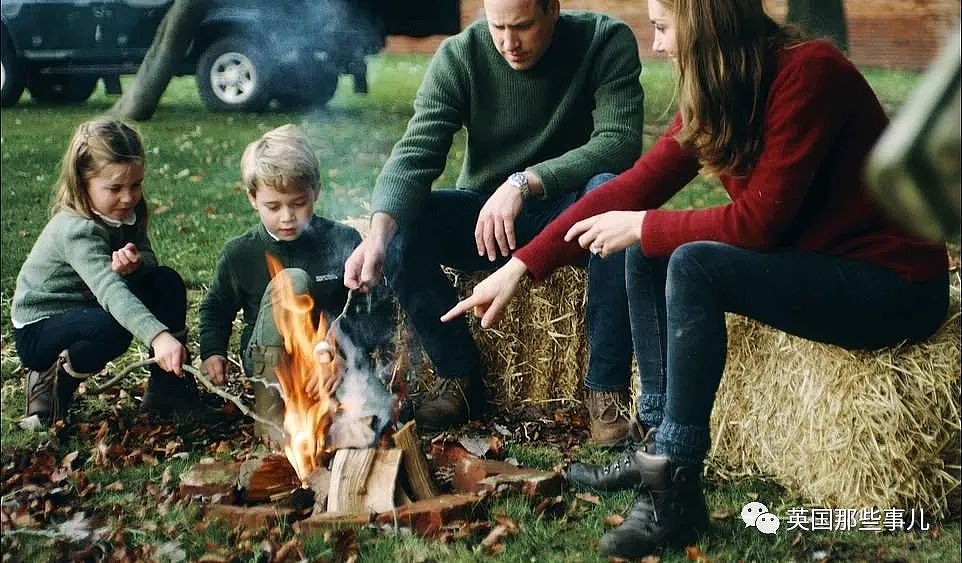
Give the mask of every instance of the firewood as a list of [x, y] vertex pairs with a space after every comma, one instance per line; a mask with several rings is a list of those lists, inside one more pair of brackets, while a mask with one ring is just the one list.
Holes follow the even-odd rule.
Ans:
[[429, 468], [425, 455], [421, 448], [415, 421], [410, 421], [393, 434], [394, 444], [403, 451], [403, 463], [407, 482], [410, 486], [413, 497], [417, 500], [423, 500], [438, 496], [439, 492]]
[[295, 471], [285, 456], [278, 454], [268, 454], [268, 455], [247, 460], [241, 466], [237, 481], [237, 486], [242, 492], [242, 496], [245, 501], [250, 503], [267, 502], [273, 498], [277, 501], [277, 495], [285, 495], [297, 487], [300, 483]]
[[294, 531], [298, 534], [305, 535], [319, 533], [351, 527], [363, 526], [369, 524], [371, 520], [371, 513], [366, 513], [349, 514], [333, 512], [322, 512], [313, 515], [303, 520], [296, 522], [293, 526]]
[[436, 535], [444, 526], [455, 520], [468, 519], [482, 500], [478, 496], [469, 494], [438, 495], [430, 499], [422, 500], [403, 506], [391, 511], [378, 514], [375, 520], [377, 524], [384, 525], [394, 524], [412, 527], [417, 534], [424, 536]]
[[208, 463], [198, 463], [193, 465], [180, 476], [179, 493], [185, 497], [193, 496], [212, 497], [219, 497], [229, 502], [233, 501], [235, 490], [235, 485], [241, 464], [235, 461], [227, 462], [216, 462], [212, 461]]
[[255, 530], [262, 530], [269, 529], [275, 526], [282, 520], [291, 521], [295, 515], [293, 509], [267, 505], [246, 507], [248, 506], [210, 505], [205, 512], [208, 517], [219, 521], [229, 529], [241, 528]]
[[367, 492], [366, 487], [367, 480], [374, 462], [376, 450], [372, 449], [343, 449], [337, 451], [332, 464], [329, 496], [327, 510], [331, 512], [357, 513], [366, 511], [364, 500]]
[[502, 461], [490, 460], [478, 458], [464, 458], [455, 464], [453, 482], [454, 490], [468, 492], [477, 492], [477, 483], [483, 479], [493, 476], [505, 474], [514, 476], [519, 475], [525, 476], [530, 475], [538, 475], [543, 473], [533, 469], [521, 468]]
[[373, 449], [357, 450], [338, 450], [335, 457], [330, 476], [330, 493], [328, 497], [327, 510], [333, 512], [356, 513], [380, 512], [393, 509], [394, 505], [395, 492], [402, 455], [402, 451], [398, 449], [380, 450]]
[[331, 473], [326, 467], [318, 466], [309, 476], [306, 483], [314, 492], [314, 503], [313, 514], [325, 513], [326, 509], [331, 485]]

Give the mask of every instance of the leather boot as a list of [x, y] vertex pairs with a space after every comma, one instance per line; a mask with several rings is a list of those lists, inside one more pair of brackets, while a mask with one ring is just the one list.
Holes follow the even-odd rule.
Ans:
[[709, 520], [700, 480], [700, 468], [676, 466], [667, 457], [638, 452], [636, 462], [641, 478], [642, 489], [629, 509], [622, 524], [604, 535], [599, 542], [599, 552], [605, 556], [615, 556], [631, 559], [651, 554], [665, 547], [680, 547], [694, 543], [700, 533], [707, 529]]
[[[254, 411], [259, 416], [276, 424], [278, 428], [283, 428], [283, 420], [285, 408], [276, 375], [276, 369], [286, 361], [288, 355], [282, 346], [254, 345], [250, 347], [252, 370], [251, 379], [255, 397]], [[255, 421], [254, 426], [254, 433], [267, 447], [273, 451], [281, 452], [286, 438], [277, 428]]]
[[419, 429], [428, 432], [435, 432], [464, 424], [470, 419], [478, 419], [485, 411], [485, 391], [480, 376], [457, 378], [437, 378], [434, 385], [417, 404], [414, 416]]
[[[156, 364], [151, 364], [148, 369], [150, 375], [147, 386], [142, 399], [141, 409], [161, 417], [184, 416], [195, 418], [203, 418], [214, 415], [214, 410], [203, 403], [200, 398], [196, 381], [193, 375], [184, 371], [180, 377], [173, 373], [165, 371]], [[179, 341], [187, 345], [186, 330], [173, 334]]]
[[32, 369], [28, 372], [25, 387], [26, 403], [25, 416], [20, 423], [21, 427], [28, 430], [41, 430], [50, 426], [59, 420], [66, 420], [75, 392], [82, 381], [90, 375], [78, 373], [70, 368], [67, 353], [63, 352], [49, 369], [40, 372]]
[[632, 441], [618, 459], [606, 465], [577, 463], [572, 464], [565, 472], [565, 477], [568, 482], [577, 487], [594, 489], [600, 491], [609, 491], [622, 490], [637, 487], [641, 481], [641, 477], [638, 466], [636, 452], [653, 452], [654, 443], [658, 428], [652, 427], [646, 431], [635, 422], [645, 437], [638, 441]]
[[628, 391], [598, 391], [588, 389], [586, 400], [590, 421], [590, 438], [591, 442], [602, 447], [614, 447], [625, 443], [629, 433], [629, 418], [627, 414], [630, 407], [630, 396]]

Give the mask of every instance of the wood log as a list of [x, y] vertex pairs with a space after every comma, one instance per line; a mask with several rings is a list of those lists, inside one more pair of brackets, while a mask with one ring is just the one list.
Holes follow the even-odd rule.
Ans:
[[218, 497], [227, 502], [233, 502], [235, 494], [235, 485], [241, 464], [235, 461], [225, 462], [216, 462], [212, 461], [208, 463], [198, 463], [193, 465], [180, 476], [179, 492], [181, 496], [188, 497], [194, 496], [209, 497]]
[[296, 533], [301, 534], [305, 534], [322, 533], [327, 531], [338, 530], [349, 527], [354, 527], [363, 526], [369, 524], [371, 520], [371, 514], [367, 513], [349, 514], [330, 512], [322, 512], [311, 516], [303, 520], [294, 523], [293, 528]]
[[442, 495], [408, 504], [391, 511], [378, 514], [375, 520], [377, 524], [384, 525], [396, 524], [403, 526], [410, 526], [418, 534], [424, 536], [434, 536], [446, 525], [455, 520], [462, 520], [469, 519], [476, 508], [482, 501], [478, 496], [469, 494], [455, 494], [453, 495]]
[[309, 476], [307, 480], [307, 484], [315, 494], [312, 514], [318, 514], [326, 512], [331, 483], [331, 473], [326, 467], [318, 466]]
[[284, 455], [274, 453], [247, 460], [242, 464], [237, 479], [237, 486], [244, 501], [251, 503], [258, 503], [276, 500], [281, 496], [288, 494], [301, 484], [294, 469]]
[[381, 512], [393, 509], [395, 505], [395, 493], [402, 456], [401, 449], [376, 449], [354, 450], [340, 450], [336, 453], [330, 476], [330, 493], [328, 497], [327, 511], [347, 513], [360, 513]]
[[264, 530], [272, 528], [279, 524], [281, 520], [291, 521], [296, 515], [295, 511], [289, 508], [278, 507], [273, 505], [251, 506], [212, 505], [206, 508], [205, 514], [209, 517], [219, 521], [229, 529], [241, 528], [253, 530]]
[[501, 461], [476, 458], [465, 458], [456, 463], [453, 481], [454, 490], [468, 492], [478, 492], [477, 484], [488, 477], [501, 475], [518, 476], [538, 476], [545, 477], [544, 472], [528, 468], [523, 468]]
[[427, 460], [422, 450], [415, 422], [410, 421], [392, 435], [395, 446], [403, 451], [403, 459], [404, 473], [407, 482], [410, 487], [412, 495], [416, 500], [425, 500], [439, 495], [439, 491], [428, 466]]

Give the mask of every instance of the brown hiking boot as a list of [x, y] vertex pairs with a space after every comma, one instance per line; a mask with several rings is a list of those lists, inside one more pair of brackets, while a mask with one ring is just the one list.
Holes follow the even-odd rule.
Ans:
[[22, 428], [29, 430], [41, 430], [51, 425], [58, 420], [66, 419], [74, 394], [82, 379], [74, 377], [64, 369], [65, 358], [61, 355], [53, 365], [43, 372], [32, 370], [28, 372], [25, 387], [26, 402], [25, 415], [20, 424]]
[[483, 414], [485, 401], [483, 385], [478, 377], [468, 378], [442, 378], [438, 377], [431, 389], [427, 391], [416, 407], [414, 417], [419, 429], [428, 432], [435, 432], [466, 423], [470, 419], [479, 417]]
[[627, 414], [630, 403], [630, 397], [628, 391], [597, 391], [588, 389], [586, 401], [590, 419], [590, 441], [602, 447], [613, 447], [623, 444], [629, 436], [629, 418]]

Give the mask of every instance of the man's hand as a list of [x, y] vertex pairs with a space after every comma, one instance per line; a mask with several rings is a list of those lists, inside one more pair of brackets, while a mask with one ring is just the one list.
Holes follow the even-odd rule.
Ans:
[[481, 318], [481, 327], [486, 328], [493, 326], [499, 319], [503, 309], [511, 299], [516, 291], [520, 280], [527, 270], [525, 264], [516, 258], [512, 258], [503, 266], [475, 286], [471, 296], [461, 301], [441, 317], [442, 322], [447, 322], [471, 309], [475, 316]]
[[201, 372], [205, 375], [216, 385], [223, 385], [226, 380], [228, 360], [223, 356], [219, 355], [212, 355], [203, 361], [201, 365]]
[[565, 235], [564, 240], [569, 242], [577, 238], [578, 245], [603, 259], [640, 242], [642, 224], [646, 211], [635, 212], [627, 211], [612, 211], [590, 217], [574, 224]]
[[523, 199], [520, 191], [515, 185], [505, 182], [490, 196], [480, 211], [475, 230], [475, 236], [478, 255], [483, 256], [487, 255], [488, 259], [493, 262], [497, 259], [499, 249], [502, 256], [508, 257], [512, 251], [516, 249], [516, 239], [514, 225], [515, 219], [523, 206]]
[[387, 244], [398, 230], [397, 224], [393, 218], [385, 213], [375, 213], [371, 222], [371, 231], [346, 260], [344, 268], [344, 285], [349, 289], [367, 292], [381, 281]]
[[112, 260], [111, 269], [116, 273], [123, 276], [130, 274], [139, 268], [141, 264], [141, 257], [139, 252], [134, 244], [130, 242], [121, 248], [112, 253]]
[[152, 341], [150, 345], [154, 352], [154, 357], [159, 367], [165, 371], [175, 373], [177, 376], [182, 377], [182, 366], [187, 358], [187, 351], [183, 344], [179, 341], [166, 330], [157, 335]]

